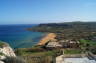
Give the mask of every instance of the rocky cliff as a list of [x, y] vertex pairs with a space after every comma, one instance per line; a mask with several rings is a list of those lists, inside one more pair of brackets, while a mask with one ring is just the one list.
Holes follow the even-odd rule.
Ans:
[[1, 59], [0, 63], [4, 63], [2, 60], [6, 59], [6, 57], [16, 57], [16, 56], [13, 50], [9, 45], [10, 44], [8, 44], [4, 42], [0, 41], [0, 61]]
[[3, 53], [5, 56], [16, 57], [16, 56], [12, 48], [7, 44], [7, 46], [2, 46], [4, 47], [0, 48], [0, 53]]

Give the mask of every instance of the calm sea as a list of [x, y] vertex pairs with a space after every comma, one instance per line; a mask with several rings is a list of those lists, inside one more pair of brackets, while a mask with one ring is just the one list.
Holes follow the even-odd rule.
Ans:
[[9, 45], [13, 48], [27, 48], [31, 47], [36, 44], [38, 43], [38, 41], [46, 34], [39, 32], [34, 32], [26, 30], [28, 28], [30, 28], [34, 26], [38, 26], [36, 25], [0, 25], [0, 40], [4, 41], [8, 43], [9, 43]]

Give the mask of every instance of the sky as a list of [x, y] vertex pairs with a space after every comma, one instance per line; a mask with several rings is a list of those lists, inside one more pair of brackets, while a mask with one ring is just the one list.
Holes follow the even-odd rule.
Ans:
[[96, 21], [96, 0], [0, 0], [0, 24], [31, 24], [44, 23], [63, 22], [78, 21]]

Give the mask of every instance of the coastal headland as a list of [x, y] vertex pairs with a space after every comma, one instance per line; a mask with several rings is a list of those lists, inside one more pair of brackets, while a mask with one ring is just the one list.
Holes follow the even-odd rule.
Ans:
[[46, 44], [47, 42], [51, 40], [55, 40], [56, 34], [54, 33], [48, 33], [46, 36], [41, 39], [37, 45], [41, 46]]

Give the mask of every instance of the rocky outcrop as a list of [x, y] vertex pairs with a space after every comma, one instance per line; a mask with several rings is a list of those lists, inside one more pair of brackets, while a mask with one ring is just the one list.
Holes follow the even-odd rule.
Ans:
[[12, 48], [6, 43], [0, 48], [0, 53], [1, 53], [6, 56], [12, 57], [16, 57], [16, 56]]
[[0, 48], [0, 52], [2, 52], [5, 56], [16, 57], [16, 56], [14, 52], [11, 47], [7, 46], [7, 47]]
[[5, 63], [2, 61], [0, 61], [0, 63]]
[[16, 57], [16, 56], [12, 48], [6, 43], [0, 41], [0, 61], [1, 59], [0, 63], [4, 63], [2, 60], [6, 59], [8, 57]]

